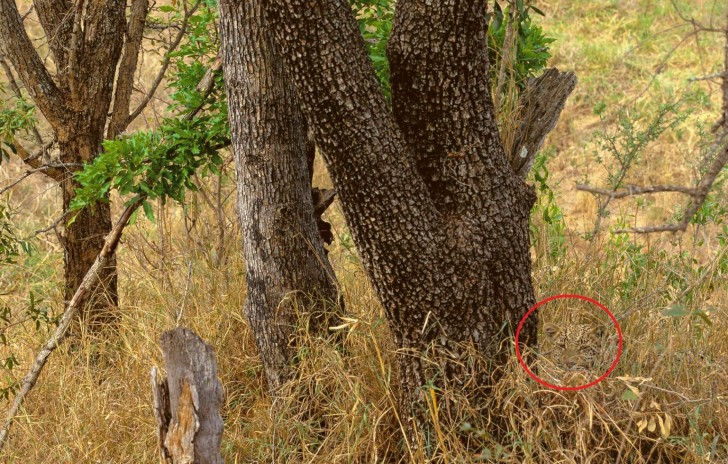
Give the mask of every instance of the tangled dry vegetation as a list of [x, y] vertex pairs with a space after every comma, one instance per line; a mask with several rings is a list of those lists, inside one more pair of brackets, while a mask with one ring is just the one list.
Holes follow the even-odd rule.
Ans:
[[[80, 342], [65, 344], [51, 360], [15, 425], [2, 460], [9, 463], [150, 463], [158, 461], [149, 384], [149, 368], [162, 365], [158, 335], [178, 324], [192, 328], [214, 347], [225, 395], [223, 452], [226, 462], [392, 462], [402, 448], [409, 450], [404, 462], [424, 462], [417, 448], [430, 447], [433, 462], [576, 463], [707, 463], [728, 461], [728, 247], [718, 241], [719, 226], [692, 228], [684, 234], [643, 238], [603, 234], [587, 242], [582, 235], [593, 222], [596, 207], [590, 195], [574, 193], [573, 184], [586, 173], [596, 183], [600, 174], [590, 171], [586, 142], [597, 121], [590, 108], [603, 96], [615, 102], [636, 98], [638, 107], [649, 108], [649, 96], [658, 101], [685, 84], [686, 79], [719, 62], [722, 43], [704, 44], [704, 57], [693, 47], [679, 48], [649, 94], [637, 98], [654, 74], [653, 69], [680, 36], [676, 30], [649, 40], [649, 36], [679, 23], [668, 1], [574, 2], [555, 0], [538, 5], [548, 12], [544, 28], [559, 39], [554, 45], [556, 67], [575, 68], [581, 82], [547, 144], [558, 150], [548, 165], [565, 222], [549, 223], [534, 213], [534, 280], [539, 298], [568, 292], [588, 295], [612, 309], [622, 328], [626, 348], [615, 372], [598, 386], [575, 392], [558, 392], [530, 380], [514, 357], [490, 392], [486, 414], [470, 409], [466, 391], [430, 390], [430, 413], [440, 412], [435, 434], [418, 445], [405, 442], [394, 406], [397, 393], [393, 347], [383, 313], [367, 281], [338, 208], [328, 213], [337, 237], [331, 254], [350, 315], [335, 329], [346, 336], [343, 350], [324, 339], [308, 337], [302, 315], [297, 369], [300, 377], [275, 404], [271, 404], [251, 333], [240, 312], [245, 295], [245, 265], [240, 256], [230, 168], [221, 181], [208, 181], [186, 209], [158, 204], [156, 225], [140, 220], [125, 233], [119, 257], [122, 318], [116, 330], [103, 338], [82, 337]], [[61, 250], [52, 234], [40, 235], [39, 252], [20, 266], [0, 270], [1, 279], [14, 283], [8, 304], [24, 307], [30, 290], [45, 297], [44, 304], [57, 313], [61, 308]], [[21, 229], [29, 233], [53, 221], [58, 210], [55, 193], [37, 179], [14, 188], [10, 201], [23, 212]], [[690, 133], [679, 142], [670, 134], [658, 140], [655, 150], [660, 158], [634, 174], [645, 183], [690, 178], [682, 147], [692, 139]], [[12, 347], [25, 367], [46, 335], [26, 328], [12, 333]], [[665, 219], [677, 200], [668, 195], [655, 199], [638, 221]], [[716, 116], [720, 97], [706, 84], [706, 120]], [[565, 308], [541, 314], [549, 321], [565, 320]], [[21, 168], [10, 165], [2, 174], [11, 177]], [[497, 437], [484, 430], [503, 430]]]

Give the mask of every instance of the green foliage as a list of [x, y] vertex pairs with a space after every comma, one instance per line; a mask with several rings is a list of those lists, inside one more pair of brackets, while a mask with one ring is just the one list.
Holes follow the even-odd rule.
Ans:
[[[195, 175], [219, 174], [223, 161], [218, 151], [229, 144], [229, 133], [227, 110], [221, 73], [216, 72], [212, 91], [207, 95], [196, 88], [215, 60], [219, 45], [215, 31], [216, 9], [214, 1], [207, 1], [188, 19], [188, 30], [178, 48], [170, 54], [170, 83], [172, 104], [166, 109], [173, 115], [163, 119], [157, 129], [138, 132], [103, 142], [104, 152], [77, 174], [76, 178], [81, 186], [77, 191], [71, 207], [77, 210], [97, 201], [108, 201], [108, 193], [115, 189], [121, 196], [143, 197], [147, 200], [168, 199], [184, 203], [186, 190], [197, 190], [194, 180]], [[182, 22], [184, 11], [179, 5], [162, 7], [161, 11], [169, 14], [168, 22]], [[142, 208], [149, 219], [154, 220], [151, 206], [146, 200]]]
[[[595, 160], [604, 167], [607, 172], [607, 180], [608, 188], [614, 190], [624, 187], [625, 178], [633, 167], [638, 164], [649, 145], [667, 131], [674, 130], [687, 119], [690, 113], [682, 108], [681, 102], [668, 103], [660, 105], [653, 115], [648, 117], [638, 111], [621, 108], [613, 115], [608, 115], [606, 105], [602, 102], [595, 106], [594, 113], [599, 116], [603, 129], [594, 132], [592, 136], [593, 152]], [[608, 127], [608, 120], [616, 118], [616, 124]]]
[[[524, 90], [528, 79], [538, 74], [538, 72], [545, 68], [547, 60], [551, 57], [548, 46], [556, 40], [546, 36], [540, 26], [534, 23], [531, 13], [535, 13], [544, 17], [544, 13], [533, 5], [525, 4], [523, 0], [511, 1], [505, 1], [495, 2], [494, 11], [490, 14], [491, 20], [488, 30], [488, 44], [492, 73], [496, 73], [500, 63], [503, 49], [505, 45], [506, 34], [509, 24], [513, 24], [517, 33], [515, 52], [515, 58], [512, 63], [511, 73], [516, 85], [520, 91]], [[501, 4], [505, 5], [504, 9]]]
[[543, 225], [546, 229], [546, 236], [548, 253], [551, 258], [563, 256], [566, 250], [566, 227], [561, 208], [557, 205], [553, 190], [547, 185], [550, 174], [545, 163], [554, 155], [554, 149], [540, 151], [536, 157], [530, 173], [537, 189], [538, 199], [532, 210], [530, 228], [531, 226], [531, 236], [536, 245], [539, 240], [543, 240], [533, 219], [539, 218], [543, 221]]
[[[8, 149], [14, 154], [16, 154], [16, 149], [13, 143], [16, 134], [21, 133], [27, 133], [36, 122], [35, 113], [35, 108], [29, 103], [22, 99], [14, 99], [14, 106], [8, 106], [4, 100], [0, 100], [0, 164], [9, 159]], [[3, 91], [1, 84], [0, 91]]]
[[15, 263], [22, 250], [29, 255], [32, 250], [32, 245], [27, 241], [18, 238], [16, 230], [11, 220], [12, 215], [9, 209], [4, 205], [0, 205], [0, 264], [8, 264]]
[[201, 168], [217, 173], [222, 160], [217, 151], [222, 144], [215, 133], [208, 130], [208, 118], [197, 118], [190, 121], [170, 118], [158, 130], [137, 132], [133, 135], [104, 143], [104, 153], [77, 175], [77, 180], [81, 185], [72, 204], [72, 209], [79, 209], [96, 201], [108, 201], [107, 193], [111, 190], [116, 190], [122, 195], [146, 196], [149, 200], [170, 198], [181, 203], [184, 199], [186, 190], [197, 190], [192, 177]]
[[[0, 382], [0, 399], [7, 399], [14, 394], [19, 385], [12, 372], [19, 363], [13, 350], [13, 346], [8, 338], [7, 333], [10, 328], [26, 321], [32, 321], [34, 330], [39, 331], [44, 329], [55, 320], [44, 305], [42, 299], [38, 299], [31, 291], [29, 304], [26, 310], [26, 316], [19, 321], [13, 315], [11, 308], [0, 301], [0, 346], [3, 350], [4, 355], [0, 359], [0, 370], [5, 371], [4, 382]], [[30, 256], [34, 250], [30, 242], [17, 237], [17, 232], [11, 221], [12, 214], [6, 206], [0, 204], [0, 265], [16, 264], [22, 253]], [[0, 296], [5, 295], [4, 285], [0, 285]], [[4, 284], [5, 280], [0, 280]]]
[[386, 52], [387, 42], [391, 32], [395, 8], [394, 1], [388, 0], [349, 0], [356, 14], [361, 34], [364, 38], [367, 49], [374, 68], [381, 85], [382, 91], [387, 100], [391, 99], [389, 64]]

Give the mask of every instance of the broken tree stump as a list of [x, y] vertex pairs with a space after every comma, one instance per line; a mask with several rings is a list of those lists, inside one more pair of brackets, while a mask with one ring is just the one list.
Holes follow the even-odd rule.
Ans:
[[158, 381], [158, 370], [153, 366], [151, 374], [155, 416], [157, 420], [159, 445], [162, 462], [166, 464], [223, 464], [220, 448], [223, 429], [223, 421], [220, 414], [223, 398], [222, 387], [218, 379], [216, 362], [213, 349], [191, 330], [184, 328], [177, 328], [166, 332], [161, 336], [160, 343], [164, 357], [167, 374], [167, 378]]

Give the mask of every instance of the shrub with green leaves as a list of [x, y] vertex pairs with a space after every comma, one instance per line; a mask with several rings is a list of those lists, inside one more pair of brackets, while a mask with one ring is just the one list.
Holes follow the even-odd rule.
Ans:
[[511, 64], [512, 77], [519, 91], [525, 90], [528, 79], [536, 75], [545, 68], [547, 61], [551, 56], [549, 52], [549, 45], [556, 40], [546, 36], [540, 26], [534, 23], [531, 12], [544, 17], [544, 12], [534, 6], [526, 3], [522, 0], [517, 1], [495, 2], [488, 31], [488, 43], [491, 66], [491, 72], [496, 73], [503, 55], [507, 30], [510, 23], [515, 29], [516, 35], [514, 59]]
[[[12, 106], [8, 104], [5, 100], [0, 100], [0, 164], [9, 159], [9, 155], [8, 150], [16, 155], [16, 149], [14, 145], [14, 138], [19, 134], [26, 134], [36, 122], [35, 114], [35, 110], [34, 106], [23, 99], [14, 98]], [[0, 92], [4, 91], [0, 83]]]

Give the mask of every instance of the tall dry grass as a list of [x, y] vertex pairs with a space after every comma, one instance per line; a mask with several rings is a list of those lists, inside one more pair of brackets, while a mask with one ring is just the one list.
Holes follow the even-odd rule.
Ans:
[[[424, 462], [423, 445], [436, 463], [474, 462], [478, 459], [509, 463], [718, 462], [728, 459], [728, 299], [726, 247], [719, 243], [717, 228], [699, 228], [680, 235], [633, 238], [604, 235], [587, 242], [582, 235], [593, 222], [596, 208], [589, 196], [575, 193], [573, 183], [587, 172], [594, 183], [600, 180], [585, 144], [597, 121], [590, 109], [600, 98], [616, 105], [638, 96], [652, 79], [652, 70], [680, 36], [668, 31], [651, 40], [650, 35], [679, 24], [669, 1], [588, 2], [540, 1], [539, 6], [548, 13], [543, 28], [559, 39], [554, 45], [554, 65], [577, 70], [581, 83], [547, 144], [557, 149], [548, 164], [558, 205], [562, 208], [566, 223], [548, 224], [534, 213], [533, 279], [539, 298], [562, 293], [579, 293], [595, 298], [611, 309], [621, 324], [626, 348], [616, 371], [598, 386], [576, 392], [559, 392], [538, 385], [512, 359], [491, 391], [485, 413], [469, 405], [469, 391], [437, 390], [428, 408], [441, 412], [440, 434], [415, 444], [406, 442], [395, 408], [397, 373], [393, 345], [385, 318], [360, 264], [338, 206], [328, 213], [338, 238], [330, 253], [350, 313], [337, 330], [345, 334], [344, 348], [299, 330], [298, 378], [273, 405], [265, 389], [263, 372], [250, 329], [240, 313], [245, 296], [245, 264], [240, 257], [232, 181], [206, 180], [204, 192], [191, 196], [188, 208], [157, 205], [155, 225], [141, 219], [126, 231], [120, 253], [121, 321], [104, 338], [86, 335], [78, 342], [64, 345], [52, 358], [12, 430], [2, 461], [9, 463], [150, 463], [158, 461], [149, 382], [149, 368], [162, 365], [158, 336], [178, 323], [196, 331], [215, 348], [225, 393], [223, 453], [226, 462]], [[18, 266], [0, 269], [0, 276], [12, 291], [0, 299], [18, 312], [27, 306], [29, 291], [45, 296], [45, 305], [57, 313], [62, 309], [62, 251], [52, 234], [42, 234], [36, 254]], [[676, 50], [668, 67], [635, 104], [649, 110], [650, 101], [665, 99], [691, 77], [719, 62], [720, 42], [704, 42], [702, 55], [694, 46]], [[58, 207], [52, 188], [37, 179], [16, 187], [8, 201], [26, 214], [18, 216], [20, 229], [27, 234], [53, 221]], [[635, 175], [639, 181], [681, 180], [689, 176], [680, 142], [668, 135], [654, 146], [660, 161], [650, 161]], [[24, 368], [47, 335], [25, 324], [16, 325], [8, 337]], [[708, 97], [705, 118], [715, 117], [718, 100], [711, 85], [701, 82]], [[544, 320], [563, 321], [569, 317], [567, 306], [542, 310]], [[677, 198], [657, 197], [651, 209], [672, 211]], [[693, 12], [709, 11], [712, 3], [701, 0], [693, 4]], [[496, 421], [506, 431], [495, 438], [487, 432]], [[2, 167], [8, 178], [18, 173], [20, 166]], [[320, 169], [317, 183], [329, 183]], [[650, 220], [669, 216], [658, 212]]]

